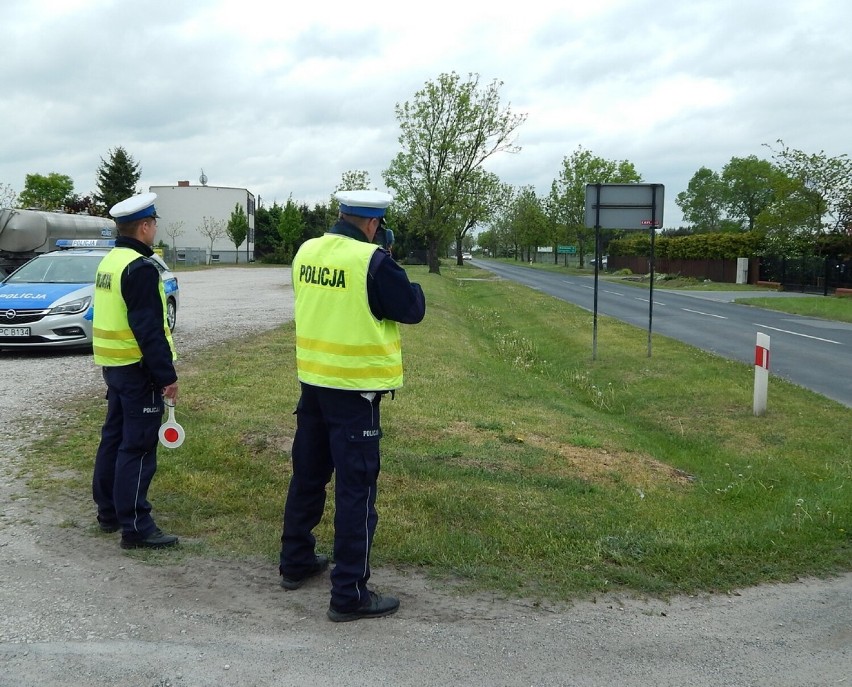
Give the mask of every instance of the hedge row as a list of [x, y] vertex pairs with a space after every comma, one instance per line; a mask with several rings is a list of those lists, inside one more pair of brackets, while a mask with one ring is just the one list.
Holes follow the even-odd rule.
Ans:
[[[732, 259], [740, 257], [758, 257], [766, 253], [765, 237], [762, 233], [754, 231], [742, 233], [715, 233], [680, 236], [658, 236], [655, 240], [655, 256], [673, 259]], [[852, 257], [852, 234], [834, 233], [818, 237], [809, 251], [804, 240], [800, 248], [802, 254], [822, 255], [847, 259]], [[642, 234], [613, 240], [608, 243], [607, 254], [614, 256], [645, 256], [650, 254], [650, 236]]]
[[[683, 236], [659, 236], [655, 238], [655, 256], [673, 259], [735, 259], [739, 257], [756, 257], [761, 254], [764, 244], [763, 236], [757, 232], [746, 232], [744, 233], [728, 233], [698, 234]], [[650, 236], [642, 234], [609, 241], [608, 254], [612, 256], [641, 256], [650, 254]]]

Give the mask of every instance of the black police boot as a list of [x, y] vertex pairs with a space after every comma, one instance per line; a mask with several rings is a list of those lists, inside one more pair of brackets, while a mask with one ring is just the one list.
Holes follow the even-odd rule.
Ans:
[[308, 579], [321, 573], [327, 569], [329, 564], [329, 560], [327, 556], [323, 555], [316, 555], [313, 563], [307, 571], [297, 576], [290, 576], [281, 574], [281, 586], [288, 590], [295, 590], [301, 587]]
[[394, 613], [398, 610], [400, 603], [397, 598], [389, 596], [384, 597], [374, 592], [369, 592], [370, 597], [368, 602], [360, 607], [352, 611], [339, 611], [330, 605], [327, 613], [327, 617], [334, 622], [345, 622], [352, 621], [364, 618], [377, 618], [387, 616]]
[[146, 537], [142, 538], [130, 538], [123, 535], [120, 545], [122, 549], [128, 549], [143, 548], [156, 549], [170, 547], [176, 545], [179, 541], [177, 536], [164, 533], [158, 529]]
[[114, 533], [120, 530], [120, 527], [117, 522], [113, 522], [101, 521], [99, 519], [98, 524], [99, 530], [104, 533]]

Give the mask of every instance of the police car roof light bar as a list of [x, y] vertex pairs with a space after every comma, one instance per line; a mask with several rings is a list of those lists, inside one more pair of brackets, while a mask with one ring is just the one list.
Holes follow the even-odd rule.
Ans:
[[111, 248], [115, 246], [115, 239], [56, 239], [56, 247], [60, 249], [75, 248], [80, 248], [84, 247], [91, 248], [101, 248], [106, 247]]

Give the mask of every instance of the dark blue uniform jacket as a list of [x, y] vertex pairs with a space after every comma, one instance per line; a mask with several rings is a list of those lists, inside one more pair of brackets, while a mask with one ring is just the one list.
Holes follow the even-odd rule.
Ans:
[[[371, 311], [377, 319], [386, 319], [406, 324], [415, 324], [421, 322], [425, 314], [425, 297], [419, 284], [410, 282], [407, 273], [385, 250], [379, 249], [373, 254], [368, 271], [367, 288], [368, 300]], [[333, 234], [339, 234], [365, 242], [367, 241], [363, 232], [356, 226], [341, 218], [329, 231]]]
[[178, 380], [172, 358], [172, 353], [165, 335], [163, 324], [164, 318], [163, 305], [159, 294], [160, 274], [156, 266], [143, 258], [153, 255], [153, 249], [134, 238], [119, 236], [115, 243], [116, 247], [130, 248], [141, 254], [140, 258], [130, 263], [123, 272], [121, 278], [122, 295], [127, 307], [129, 324], [140, 347], [143, 356], [142, 365], [148, 372], [156, 389], [161, 389]]

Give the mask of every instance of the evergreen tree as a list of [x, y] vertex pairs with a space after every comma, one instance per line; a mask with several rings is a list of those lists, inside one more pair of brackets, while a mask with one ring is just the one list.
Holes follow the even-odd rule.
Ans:
[[259, 260], [274, 254], [281, 242], [278, 232], [278, 228], [283, 210], [275, 201], [272, 206], [268, 208], [261, 205], [258, 206], [255, 214], [254, 251], [255, 258]]
[[109, 158], [107, 162], [101, 157], [101, 164], [97, 171], [97, 191], [94, 195], [96, 201], [104, 206], [107, 211], [115, 204], [137, 193], [136, 186], [141, 176], [141, 171], [138, 163], [128, 154], [124, 148], [119, 146], [109, 151]]
[[[318, 203], [315, 203], [312, 210], [304, 203], [298, 207], [302, 215], [303, 224], [303, 228], [302, 242], [311, 238], [322, 236], [336, 220], [336, 214], [333, 220], [329, 223], [330, 211], [329, 206]], [[335, 206], [340, 207], [335, 200]]]

